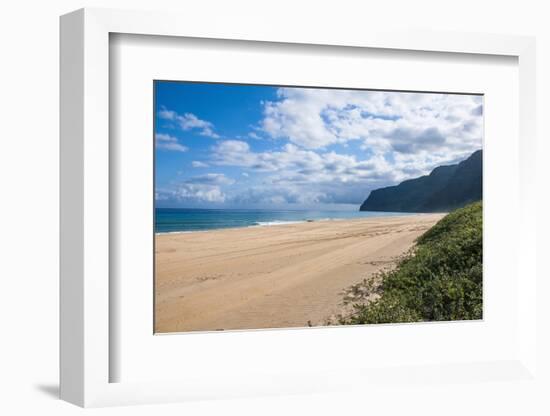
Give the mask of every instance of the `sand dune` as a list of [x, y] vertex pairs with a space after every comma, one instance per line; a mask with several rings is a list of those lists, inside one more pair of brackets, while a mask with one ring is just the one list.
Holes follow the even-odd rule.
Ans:
[[205, 330], [298, 327], [323, 324], [328, 317], [340, 311], [342, 290], [392, 263], [399, 256], [408, 250], [416, 238], [442, 218], [443, 214], [424, 214], [409, 216], [314, 222], [263, 227], [244, 228], [180, 234], [162, 234], [156, 236], [155, 319], [156, 332], [175, 332]]

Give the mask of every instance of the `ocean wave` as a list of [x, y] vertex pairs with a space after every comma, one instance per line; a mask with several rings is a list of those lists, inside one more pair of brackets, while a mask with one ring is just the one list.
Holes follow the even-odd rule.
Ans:
[[203, 232], [219, 230], [215, 228], [211, 228], [213, 229], [190, 230], [172, 231], [155, 231], [155, 235], [178, 234], [185, 234]]
[[296, 220], [292, 221], [288, 220], [290, 221], [265, 221], [255, 222], [253, 226], [274, 226], [281, 225], [294, 224], [306, 222], [309, 220]]

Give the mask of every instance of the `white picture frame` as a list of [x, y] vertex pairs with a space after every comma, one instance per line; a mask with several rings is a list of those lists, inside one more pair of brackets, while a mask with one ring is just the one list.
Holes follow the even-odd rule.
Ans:
[[[534, 185], [536, 125], [535, 114], [535, 43], [534, 38], [504, 35], [382, 31], [338, 32], [311, 29], [306, 32], [290, 28], [281, 29], [279, 24], [240, 26], [238, 33], [230, 22], [220, 21], [207, 26], [199, 19], [174, 14], [96, 9], [83, 9], [61, 17], [61, 340], [61, 398], [82, 407], [181, 401], [200, 398], [237, 397], [274, 394], [337, 391], [355, 385], [372, 385], [377, 382], [392, 383], [417, 377], [427, 383], [447, 378], [479, 383], [488, 376], [521, 382], [536, 377], [536, 286], [535, 251], [536, 237]], [[109, 257], [110, 225], [110, 172], [113, 168], [109, 153], [109, 80], [109, 36], [114, 33], [121, 34], [212, 39], [309, 45], [330, 45], [334, 47], [374, 48], [459, 54], [502, 55], [517, 58], [519, 69], [519, 165], [518, 270], [523, 270], [517, 297], [519, 329], [517, 354], [506, 360], [463, 363], [419, 364], [412, 373], [410, 369], [371, 368], [367, 371], [333, 370], [323, 378], [316, 373], [297, 375], [285, 370], [277, 375], [235, 383], [234, 374], [220, 374], [216, 381], [196, 375], [176, 381], [111, 382], [110, 364], [118, 359], [110, 348], [110, 312], [113, 308], [109, 280], [112, 264]]]

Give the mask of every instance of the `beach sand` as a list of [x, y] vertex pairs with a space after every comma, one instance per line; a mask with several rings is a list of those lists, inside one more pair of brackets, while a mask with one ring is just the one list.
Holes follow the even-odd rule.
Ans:
[[415, 239], [442, 218], [444, 214], [421, 214], [406, 216], [330, 221], [321, 221], [271, 226], [218, 230], [203, 232], [156, 235], [155, 308], [155, 332], [173, 332], [265, 328], [300, 327], [325, 324], [327, 319], [341, 310], [342, 291], [383, 268], [389, 267], [412, 246]]

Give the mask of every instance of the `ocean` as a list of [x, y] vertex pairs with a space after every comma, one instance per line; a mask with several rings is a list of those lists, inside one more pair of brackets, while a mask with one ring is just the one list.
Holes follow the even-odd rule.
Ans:
[[269, 226], [310, 221], [347, 219], [405, 215], [405, 213], [379, 212], [353, 211], [308, 211], [241, 209], [187, 209], [157, 208], [155, 218], [155, 233], [189, 232], [231, 228], [262, 226]]

